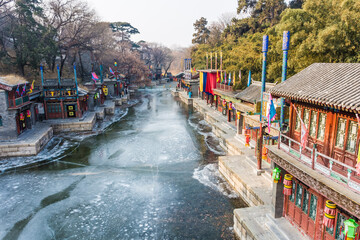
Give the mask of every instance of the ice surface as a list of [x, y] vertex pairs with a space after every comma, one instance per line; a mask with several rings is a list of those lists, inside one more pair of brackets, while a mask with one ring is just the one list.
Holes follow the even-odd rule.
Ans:
[[[0, 239], [232, 239], [232, 212], [234, 207], [233, 196], [219, 175], [215, 162], [221, 150], [218, 145], [216, 137], [212, 135], [210, 126], [205, 123], [197, 113], [186, 112], [172, 97], [169, 91], [158, 90], [142, 91], [141, 102], [127, 111], [117, 113], [112, 123], [100, 125], [97, 134], [84, 136], [68, 135], [57, 136], [38, 157], [18, 159], [19, 163], [27, 159], [35, 163], [0, 175], [0, 201], [3, 205], [0, 209]], [[195, 131], [188, 123], [188, 115], [198, 127]], [[8, 163], [1, 166], [16, 164], [17, 159], [8, 159]]]

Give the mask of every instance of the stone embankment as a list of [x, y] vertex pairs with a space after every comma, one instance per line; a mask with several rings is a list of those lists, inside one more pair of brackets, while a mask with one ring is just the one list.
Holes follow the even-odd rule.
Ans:
[[272, 193], [273, 189], [271, 175], [271, 167], [267, 162], [263, 161], [261, 171], [257, 170], [257, 164], [255, 156], [255, 142], [250, 143], [250, 148], [245, 146], [245, 136], [237, 134], [237, 129], [232, 123], [228, 123], [226, 117], [199, 98], [189, 98], [185, 92], [172, 90], [172, 95], [189, 106], [191, 106], [203, 115], [205, 120], [212, 126], [212, 131], [219, 139], [220, 144], [227, 152], [226, 156], [219, 157], [219, 171], [226, 180], [242, 199], [247, 203], [249, 207], [241, 209], [234, 209], [234, 230], [238, 238], [243, 239], [300, 239], [308, 239], [299, 232], [287, 221], [283, 218], [274, 218], [274, 204], [272, 201]]
[[0, 158], [8, 157], [31, 156], [37, 155], [52, 138], [54, 134], [65, 132], [87, 132], [92, 131], [97, 120], [103, 120], [106, 115], [114, 115], [116, 106], [120, 106], [127, 103], [128, 99], [128, 95], [124, 97], [105, 101], [104, 105], [96, 108], [94, 112], [85, 112], [82, 118], [54, 119], [46, 120], [41, 123], [37, 123], [33, 128], [19, 135], [18, 138], [13, 140], [0, 142]]

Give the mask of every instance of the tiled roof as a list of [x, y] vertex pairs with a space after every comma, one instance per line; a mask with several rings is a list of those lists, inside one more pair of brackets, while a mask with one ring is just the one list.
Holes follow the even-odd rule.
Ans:
[[75, 85], [75, 80], [73, 79], [61, 79], [61, 86], [64, 87], [74, 87]]
[[44, 86], [47, 87], [58, 87], [58, 79], [45, 79], [44, 82]]
[[10, 87], [18, 86], [16, 85], [20, 84], [25, 84], [29, 82], [24, 79], [24, 78], [18, 76], [12, 75], [8, 76], [1, 76], [0, 79], [0, 83]]
[[360, 63], [314, 63], [302, 71], [286, 80], [285, 82], [279, 84], [270, 91], [273, 96], [283, 97], [291, 99], [335, 108], [343, 110], [360, 112]]
[[[255, 103], [261, 101], [261, 82], [259, 81], [253, 81], [251, 85], [239, 93], [235, 95], [236, 98], [246, 102]], [[271, 83], [266, 83], [265, 91], [267, 92], [267, 91], [275, 86], [275, 84]]]

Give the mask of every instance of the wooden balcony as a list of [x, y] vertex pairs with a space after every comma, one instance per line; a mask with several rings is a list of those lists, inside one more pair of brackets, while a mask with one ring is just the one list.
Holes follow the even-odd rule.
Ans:
[[30, 103], [29, 98], [29, 96], [27, 95], [22, 97], [10, 99], [8, 101], [9, 105], [9, 109], [15, 109], [23, 106], [29, 103]]
[[231, 86], [224, 84], [220, 83], [216, 83], [216, 89], [222, 90], [223, 91], [232, 92], [233, 90], [233, 86]]
[[316, 145], [309, 147], [302, 148], [300, 143], [289, 137], [280, 133], [279, 137], [278, 148], [293, 157], [297, 159], [302, 163], [325, 176], [328, 178], [348, 187], [353, 190], [360, 193], [360, 178], [357, 174], [355, 168], [334, 159], [322, 153], [317, 150]]

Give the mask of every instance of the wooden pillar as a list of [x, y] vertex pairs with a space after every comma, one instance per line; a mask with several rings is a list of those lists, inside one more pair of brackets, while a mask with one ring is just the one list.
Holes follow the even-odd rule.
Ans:
[[63, 100], [61, 100], [60, 103], [61, 107], [62, 119], [66, 118], [65, 117], [64, 113], [65, 115], [64, 110]]
[[263, 136], [262, 123], [260, 123], [259, 136], [257, 139], [257, 169], [260, 170], [261, 170], [262, 166], [262, 152], [263, 140]]
[[48, 114], [46, 101], [44, 101], [44, 108], [45, 118], [47, 121], [48, 117]]
[[79, 99], [77, 99], [77, 107], [78, 117], [81, 118], [82, 116], [82, 112], [80, 106]]
[[315, 225], [315, 238], [313, 239], [317, 239], [322, 240], [323, 234], [325, 234], [325, 230], [322, 223], [323, 219], [324, 207], [325, 200], [323, 196], [319, 195], [317, 205], [317, 211]]

